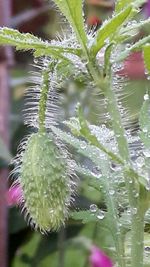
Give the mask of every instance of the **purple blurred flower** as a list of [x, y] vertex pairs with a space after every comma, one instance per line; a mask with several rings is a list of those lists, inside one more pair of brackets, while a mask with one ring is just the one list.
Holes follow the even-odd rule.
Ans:
[[113, 265], [112, 260], [101, 250], [97, 247], [95, 246], [93, 246], [91, 250], [91, 254], [89, 259], [91, 264], [91, 267], [112, 267]]
[[147, 1], [144, 7], [144, 10], [146, 17], [150, 17], [150, 0], [147, 0]]
[[11, 206], [20, 204], [22, 201], [22, 190], [20, 186], [19, 185], [15, 185], [11, 187], [10, 187], [8, 191], [7, 192], [6, 197], [8, 206]]

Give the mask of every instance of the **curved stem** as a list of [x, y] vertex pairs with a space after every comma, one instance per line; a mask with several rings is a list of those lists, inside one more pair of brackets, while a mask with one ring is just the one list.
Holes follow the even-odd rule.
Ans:
[[45, 131], [45, 126], [46, 110], [48, 96], [49, 86], [49, 67], [47, 67], [46, 70], [43, 70], [42, 75], [42, 82], [40, 95], [39, 108], [38, 114], [39, 122], [39, 130], [41, 131]]

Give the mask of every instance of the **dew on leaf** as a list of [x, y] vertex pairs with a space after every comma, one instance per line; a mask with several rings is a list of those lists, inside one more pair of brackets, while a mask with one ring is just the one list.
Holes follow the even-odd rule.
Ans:
[[148, 130], [145, 126], [143, 129], [144, 134], [145, 133], [149, 132], [148, 131]]
[[136, 161], [137, 165], [139, 168], [143, 166], [145, 162], [143, 157], [139, 156]]
[[132, 208], [132, 214], [135, 215], [136, 215], [137, 211], [137, 208]]
[[149, 158], [150, 156], [150, 150], [149, 149], [145, 149], [144, 151], [143, 149], [143, 153], [145, 157]]
[[145, 246], [144, 249], [145, 251], [150, 252], [150, 246]]
[[38, 63], [38, 59], [36, 58], [34, 58], [34, 63], [37, 64]]
[[93, 214], [94, 213], [96, 212], [98, 208], [96, 204], [91, 204], [90, 206], [90, 210]]
[[144, 95], [144, 100], [147, 101], [145, 100], [149, 100], [149, 95], [147, 94]]
[[109, 193], [112, 197], [115, 193], [115, 190], [111, 189], [110, 188]]
[[82, 142], [81, 144], [81, 148], [84, 149], [85, 149], [87, 145], [86, 142]]
[[97, 212], [97, 218], [100, 220], [104, 219], [105, 215], [104, 211], [100, 210]]

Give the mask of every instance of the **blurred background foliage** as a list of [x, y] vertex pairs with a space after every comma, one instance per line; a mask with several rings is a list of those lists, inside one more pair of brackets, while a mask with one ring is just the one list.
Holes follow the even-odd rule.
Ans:
[[[33, 230], [26, 223], [23, 217], [15, 206], [9, 209], [9, 216], [8, 220], [9, 226], [9, 249], [8, 253], [9, 257], [9, 267], [47, 267], [51, 266], [66, 267], [84, 267], [89, 266], [87, 245], [89, 241], [97, 245], [107, 252], [107, 247], [113, 247], [111, 238], [105, 225], [105, 219], [99, 223], [91, 221], [85, 224], [80, 220], [76, 221], [72, 219], [68, 220], [65, 229], [63, 228], [57, 233], [51, 233], [44, 235]], [[0, 162], [1, 168], [6, 165], [10, 158], [16, 155], [17, 151], [17, 147], [21, 140], [29, 131], [23, 123], [22, 111], [24, 106], [24, 94], [30, 83], [28, 82], [31, 71], [35, 71], [33, 58], [31, 53], [25, 52], [14, 52], [14, 63], [10, 71], [11, 108], [10, 117], [10, 151], [8, 151], [2, 141], [0, 141]], [[12, 14], [10, 26], [18, 29], [22, 32], [29, 32], [39, 36], [44, 39], [50, 39], [55, 38], [58, 32], [62, 35], [62, 31], [66, 31], [68, 26], [59, 13], [56, 12], [53, 2], [41, 0], [12, 0]], [[75, 115], [75, 106], [79, 100], [82, 104], [86, 118], [93, 124], [100, 124], [105, 123], [105, 119], [103, 107], [97, 94], [93, 94], [89, 88], [85, 88], [84, 80], [82, 77], [75, 80], [72, 78], [65, 83], [61, 89], [61, 94], [63, 95], [62, 106], [63, 119], [67, 119]], [[121, 76], [128, 75], [127, 82], [123, 84], [125, 92], [128, 96], [123, 104], [129, 110], [134, 124], [137, 120], [137, 116], [143, 100], [143, 96], [149, 86], [149, 81], [145, 80], [144, 66], [141, 54], [137, 53], [132, 55], [123, 63], [123, 67], [119, 74]], [[89, 31], [91, 28], [98, 29], [106, 18], [112, 14], [114, 6], [114, 1], [110, 0], [87, 0], [85, 4], [85, 20]], [[81, 176], [74, 208], [78, 210], [84, 210], [88, 209], [92, 203], [96, 203], [98, 207], [105, 209], [103, 201], [103, 196], [95, 188], [90, 187]], [[137, 33], [136, 38], [146, 35], [150, 30], [149, 28], [143, 28]], [[136, 19], [146, 18], [144, 7]], [[79, 158], [85, 164], [90, 164], [87, 159]], [[148, 224], [146, 230], [150, 232], [150, 227]], [[139, 125], [136, 124], [136, 131]]]

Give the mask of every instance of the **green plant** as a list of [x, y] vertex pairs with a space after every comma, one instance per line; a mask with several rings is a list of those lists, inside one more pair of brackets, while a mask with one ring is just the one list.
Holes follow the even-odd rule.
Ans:
[[[117, 74], [122, 62], [131, 52], [142, 51], [148, 78], [150, 73], [150, 36], [144, 37], [133, 44], [128, 45], [131, 38], [138, 28], [150, 22], [150, 20], [135, 23], [134, 18], [139, 11], [139, 7], [145, 1], [139, 0], [127, 1], [117, 0], [113, 17], [106, 21], [96, 33], [86, 33], [82, 9], [82, 0], [55, 0], [55, 2], [70, 23], [71, 29], [69, 38], [65, 37], [61, 40], [49, 42], [40, 39], [30, 34], [24, 34], [12, 29], [0, 28], [0, 44], [13, 45], [19, 50], [33, 50], [35, 59], [41, 57], [41, 74], [35, 79], [36, 87], [28, 92], [29, 99], [25, 122], [37, 131], [31, 135], [23, 147], [23, 151], [17, 157], [17, 166], [14, 172], [20, 172], [17, 181], [23, 190], [23, 209], [34, 225], [44, 231], [58, 228], [68, 215], [68, 207], [71, 202], [75, 181], [70, 177], [71, 169], [90, 177], [86, 182], [103, 192], [107, 208], [107, 213], [92, 205], [89, 211], [70, 212], [70, 217], [86, 221], [95, 220], [100, 221], [106, 218], [108, 228], [113, 239], [115, 249], [114, 258], [119, 267], [129, 266], [134, 267], [144, 267], [144, 226], [148, 213], [150, 197], [149, 171], [150, 165], [150, 132], [149, 113], [150, 109], [149, 88], [145, 94], [142, 108], [138, 120], [140, 127], [140, 132], [133, 136], [130, 126], [130, 121], [121, 103], [121, 97], [125, 95], [122, 86], [122, 81]], [[98, 91], [102, 94], [104, 103], [108, 112], [105, 118], [105, 124], [99, 126], [91, 125], [85, 120], [82, 106], [78, 103], [77, 110], [77, 117], [63, 123], [69, 127], [72, 134], [64, 131], [54, 123], [59, 120], [55, 108], [56, 95], [61, 83], [72, 75], [74, 79], [83, 78], [85, 86], [91, 86], [93, 93]], [[76, 163], [76, 165], [70, 161], [59, 140], [65, 142], [74, 147], [78, 152], [91, 160], [98, 170], [95, 174]], [[138, 153], [131, 147], [134, 142], [138, 143]], [[130, 232], [130, 240], [126, 241], [126, 233]], [[128, 250], [125, 245], [130, 246]]]

